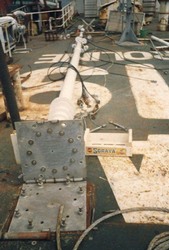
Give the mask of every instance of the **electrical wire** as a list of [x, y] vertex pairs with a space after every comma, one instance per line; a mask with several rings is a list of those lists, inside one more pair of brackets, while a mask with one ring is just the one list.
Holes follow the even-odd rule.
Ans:
[[[53, 67], [54, 65], [58, 65], [58, 66], [54, 68], [57, 69], [60, 65], [60, 67], [65, 65], [66, 67], [67, 65], [67, 69], [71, 68], [72, 69], [76, 72], [82, 85], [82, 94], [87, 94], [91, 97], [96, 101], [97, 104], [98, 102], [98, 101], [95, 97], [95, 96], [90, 93], [87, 89], [85, 85], [81, 75], [79, 71], [69, 62], [63, 61], [58, 61], [60, 62], [53, 63], [48, 69], [48, 71], [47, 76], [51, 78], [48, 79], [55, 81], [62, 80], [64, 79], [64, 76], [63, 76], [60, 78], [56, 79], [52, 79], [50, 76], [51, 72], [49, 72], [52, 66]], [[54, 70], [53, 68], [52, 73]]]
[[54, 82], [62, 80], [65, 78], [65, 74], [64, 73], [60, 71], [59, 73], [61, 74], [61, 77], [57, 78], [52, 78], [52, 76], [51, 76], [53, 72], [59, 68], [60, 70], [62, 66], [63, 67], [66, 67], [64, 66], [68, 67], [70, 63], [66, 61], [58, 61], [60, 62], [56, 62], [50, 65], [47, 71], [47, 76], [51, 82]]
[[[109, 214], [107, 214], [104, 216], [98, 219], [87, 228], [82, 234], [79, 238], [74, 247], [73, 246], [73, 250], [78, 250], [79, 247], [81, 243], [88, 233], [95, 227], [102, 222], [108, 219], [116, 216], [121, 214], [134, 212], [145, 211], [156, 211], [160, 212], [169, 213], [169, 209], [165, 208], [146, 207], [141, 207], [143, 208], [137, 207], [135, 208], [131, 208], [122, 210], [118, 210], [114, 211]], [[149, 248], [148, 250], [150, 250]]]
[[[90, 41], [87, 41], [96, 48], [97, 48], [101, 49], [105, 51], [109, 51], [114, 53], [118, 55], [121, 59], [127, 62], [133, 63], [138, 64], [136, 65], [132, 65], [129, 66], [135, 67], [139, 67], [137, 66], [139, 64], [141, 63], [139, 62], [134, 60], [123, 58], [118, 52], [111, 49], [105, 48], [101, 46], [96, 45]], [[151, 66], [145, 65], [143, 66], [139, 65], [140, 68], [149, 68], [147, 69], [151, 68], [149, 69], [164, 70], [169, 68], [158, 68], [156, 67], [152, 68]], [[114, 62], [114, 64], [125, 65], [127, 64], [116, 62]], [[99, 59], [102, 60], [104, 59]]]
[[[144, 79], [137, 77], [129, 76], [122, 74], [114, 72], [110, 72], [109, 69], [115, 64], [121, 65], [124, 66], [129, 64], [126, 64], [115, 62], [111, 60], [108, 61], [103, 59], [99, 59], [101, 61], [106, 62], [103, 64], [96, 67], [99, 67], [104, 66], [110, 64], [112, 65], [108, 66], [108, 68], [106, 69], [108, 73], [113, 75], [125, 77], [140, 80], [144, 80]], [[97, 58], [92, 55], [90, 58], [90, 61], [93, 57], [93, 59], [97, 59]], [[93, 75], [89, 75], [91, 76], [87, 76], [87, 77], [83, 79], [86, 80]], [[142, 68], [146, 69], [146, 66], [141, 66], [140, 64], [140, 68]], [[129, 65], [132, 67], [137, 67], [134, 65]], [[87, 69], [80, 71], [82, 72], [87, 71], [85, 70]], [[151, 67], [151, 69], [155, 69], [153, 68]], [[148, 68], [150, 68], [149, 66]], [[105, 84], [104, 86], [106, 86]], [[96, 62], [95, 63], [96, 65]]]
[[[112, 61], [111, 59], [109, 60], [101, 59], [100, 57], [99, 61], [102, 61], [106, 63], [102, 65], [100, 65], [97, 67], [101, 66], [100, 67], [105, 65], [111, 63], [111, 66], [106, 69], [108, 72], [110, 74], [118, 76], [127, 77], [127, 78], [129, 77], [133, 79], [140, 80], [144, 80], [144, 79], [137, 77], [129, 76], [122, 74], [117, 73], [115, 72], [111, 72], [107, 70], [112, 67], [114, 65], [119, 65], [124, 66], [128, 65], [128, 64], [119, 62]], [[135, 68], [136, 66], [137, 68], [139, 63], [139, 67], [139, 68], [148, 69], [163, 70], [167, 69], [168, 71], [168, 68], [159, 68], [146, 65], [142, 66], [141, 64], [140, 66], [140, 63], [133, 60], [124, 59], [119, 53], [112, 50], [109, 50], [109, 49], [98, 46], [97, 46], [92, 43], [92, 45], [98, 48], [110, 51], [112, 52], [113, 51], [114, 53], [119, 55], [121, 59], [135, 63], [137, 63], [137, 65], [131, 65], [130, 63], [129, 66]], [[98, 58], [95, 58], [92, 54], [92, 58], [94, 59], [97, 59], [98, 61]], [[90, 77], [89, 75], [85, 80]], [[108, 53], [107, 54], [108, 56]], [[110, 59], [110, 56], [109, 57]]]

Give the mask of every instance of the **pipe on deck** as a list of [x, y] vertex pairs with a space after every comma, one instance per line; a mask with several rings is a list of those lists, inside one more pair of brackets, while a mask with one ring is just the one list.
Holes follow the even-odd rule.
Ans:
[[151, 36], [151, 39], [159, 42], [167, 46], [169, 46], [169, 42], [166, 41], [155, 36]]
[[[72, 120], [74, 119], [75, 111], [74, 106], [72, 100], [74, 89], [75, 82], [77, 75], [77, 73], [73, 68], [69, 67], [65, 78], [63, 84], [59, 97], [53, 100], [50, 106], [48, 118], [49, 121], [56, 120]], [[84, 29], [81, 29], [80, 35], [75, 39], [76, 42], [73, 55], [70, 63], [70, 67], [71, 65], [75, 68], [78, 69], [78, 68], [80, 57], [82, 50], [82, 46], [87, 42], [85, 38], [83, 38], [83, 35]]]

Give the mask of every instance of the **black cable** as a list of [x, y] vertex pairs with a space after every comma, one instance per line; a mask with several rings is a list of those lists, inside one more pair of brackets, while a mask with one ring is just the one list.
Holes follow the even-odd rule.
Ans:
[[169, 248], [169, 232], [164, 232], [160, 234], [155, 236], [149, 244], [148, 248], [146, 249], [149, 250], [168, 250]]
[[71, 65], [67, 68], [72, 68], [77, 74], [79, 78], [82, 85], [82, 91], [86, 90], [85, 91], [96, 101], [96, 104], [98, 102], [95, 97], [91, 94], [90, 93], [87, 89], [81, 76], [79, 72], [76, 68], [77, 67], [72, 66], [74, 65], [68, 64]]
[[113, 50], [106, 48], [105, 48], [101, 46], [96, 45], [90, 41], [88, 40], [89, 43], [95, 47], [100, 49], [104, 51], [108, 51], [116, 53], [118, 55], [119, 55], [120, 58], [123, 59], [119, 53], [114, 51], [115, 50]]
[[[110, 60], [111, 61], [107, 61], [103, 59], [99, 59], [101, 61], [106, 62], [103, 64], [96, 67], [99, 67], [104, 66], [111, 63], [112, 64], [117, 64], [125, 66], [127, 64], [119, 63], [115, 62]], [[109, 74], [120, 76], [127, 77], [128, 79], [129, 76], [114, 72], [112, 72], [108, 71]], [[144, 80], [144, 79], [136, 77], [133, 77], [131, 76], [129, 77], [135, 79], [140, 80]], [[88, 77], [84, 78], [84, 80], [89, 79], [87, 78], [91, 77], [91, 74], [90, 76], [86, 76]], [[96, 59], [98, 58], [95, 58], [94, 56], [90, 57]], [[129, 66], [135, 67], [137, 66], [131, 65]], [[80, 71], [82, 72], [86, 71], [84, 70]], [[147, 68], [143, 66], [142, 68]], [[154, 69], [153, 67], [152, 69]]]
[[[68, 70], [70, 68], [73, 69], [77, 74], [77, 75], [79, 78], [82, 85], [82, 95], [85, 95], [86, 97], [86, 93], [87, 94], [94, 99], [97, 104], [98, 102], [98, 100], [94, 97], [95, 96], [91, 94], [86, 87], [79, 71], [69, 62], [64, 61], [60, 61], [55, 63], [54, 63], [48, 68], [48, 72], [47, 75], [51, 81], [50, 73], [52, 73], [50, 72], [49, 72], [51, 68], [52, 66], [53, 68], [53, 66], [58, 64], [57, 68], [53, 69], [52, 72], [56, 69], [59, 67], [59, 63], [62, 66], [66, 65]], [[64, 78], [64, 76], [58, 79], [51, 79], [54, 81], [63, 80]]]
[[[103, 50], [112, 52], [116, 54], [122, 59], [127, 62], [138, 64], [139, 64], [141, 63], [137, 61], [124, 58], [117, 52], [111, 49], [106, 48], [96, 45], [90, 41], [88, 41], [89, 43], [95, 47]], [[151, 69], [153, 68], [152, 67], [147, 65], [141, 66], [141, 65], [138, 67]], [[155, 67], [153, 69], [160, 70], [164, 70], [169, 68], [163, 68], [163, 69]], [[114, 64], [125, 65], [127, 64], [116, 62], [114, 62]], [[129, 66], [136, 67], [138, 66], [132, 65]]]
[[[109, 60], [108, 61], [104, 59], [99, 58], [101, 59], [98, 60], [104, 62], [104, 64], [97, 65], [97, 67], [101, 67], [107, 65], [109, 63], [113, 63], [113, 62], [110, 57], [110, 55], [106, 52], [103, 53], [107, 56]], [[94, 59], [98, 59], [96, 58], [95, 58], [92, 54], [91, 59], [93, 58]], [[87, 52], [89, 52], [88, 50]], [[100, 51], [99, 50], [99, 52], [100, 52]]]
[[[67, 68], [70, 63], [65, 61], [59, 61], [57, 62], [56, 62], [50, 65], [47, 71], [47, 77], [48, 77], [50, 81], [54, 82], [62, 80], [65, 78], [65, 73], [64, 75], [61, 71], [60, 73], [62, 76], [58, 78], [52, 78], [51, 75], [53, 72], [59, 68], [59, 69], [64, 66], [65, 66], [66, 64]], [[51, 70], [51, 67], [52, 69], [55, 65], [55, 68]]]

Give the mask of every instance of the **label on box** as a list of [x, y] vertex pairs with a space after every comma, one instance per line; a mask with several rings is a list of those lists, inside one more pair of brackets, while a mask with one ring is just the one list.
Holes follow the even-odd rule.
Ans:
[[86, 147], [86, 155], [91, 155], [106, 156], [126, 156], [126, 148], [112, 148], [96, 147]]

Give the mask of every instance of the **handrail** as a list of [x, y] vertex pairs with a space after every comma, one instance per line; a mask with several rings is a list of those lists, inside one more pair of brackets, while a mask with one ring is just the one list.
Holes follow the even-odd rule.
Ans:
[[[57, 21], [62, 21], [61, 24], [56, 25], [55, 27], [57, 28], [61, 28], [61, 27], [65, 28], [67, 24], [72, 18], [74, 14], [74, 12], [73, 3], [71, 2], [65, 6], [64, 7], [60, 9], [44, 11], [28, 12], [26, 14], [31, 16], [31, 23], [39, 23], [40, 25], [40, 30], [42, 27], [42, 23], [45, 22], [49, 22], [49, 18], [48, 20], [41, 20], [41, 16], [42, 14], [53, 13], [61, 13], [61, 16], [54, 19]], [[34, 15], [38, 15], [37, 14], [40, 16], [39, 20], [34, 20], [33, 17]]]

